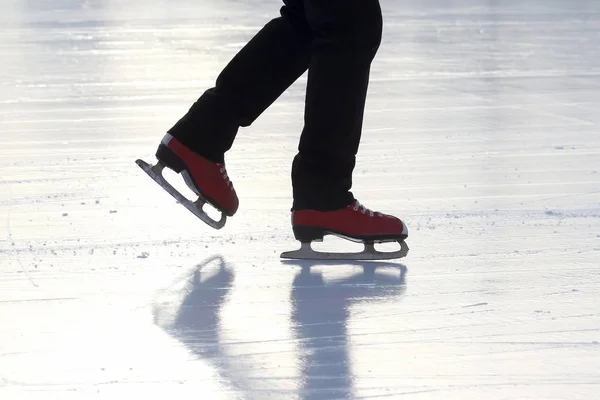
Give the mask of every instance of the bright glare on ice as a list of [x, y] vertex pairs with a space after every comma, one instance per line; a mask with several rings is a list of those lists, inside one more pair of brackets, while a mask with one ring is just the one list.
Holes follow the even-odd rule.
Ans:
[[[265, 22], [278, 15], [278, 1], [33, 1], [3, 0], [0, 23], [0, 399], [107, 399], [159, 397], [213, 399], [297, 399], [325, 400], [347, 398], [473, 399], [597, 399], [600, 392], [600, 139], [600, 2], [592, 0], [513, 1], [382, 0], [385, 19], [384, 40], [373, 67], [362, 141], [352, 191], [367, 207], [401, 216], [408, 223], [410, 254], [399, 262], [318, 262], [281, 261], [279, 253], [298, 248], [290, 229], [290, 168], [302, 126], [305, 76], [292, 86], [252, 127], [242, 129], [227, 159], [228, 171], [240, 197], [240, 210], [221, 231], [211, 230], [170, 197], [134, 164], [136, 158], [154, 161], [154, 150], [165, 132], [213, 82], [222, 67]], [[328, 239], [316, 248], [361, 250], [340, 240]]]

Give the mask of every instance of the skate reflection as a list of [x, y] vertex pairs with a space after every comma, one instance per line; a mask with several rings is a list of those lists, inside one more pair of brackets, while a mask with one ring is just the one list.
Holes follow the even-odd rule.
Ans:
[[[292, 389], [300, 400], [319, 400], [355, 397], [350, 353], [351, 349], [348, 328], [351, 308], [357, 303], [368, 301], [372, 303], [400, 295], [404, 292], [406, 269], [404, 265], [386, 262], [347, 262], [343, 264], [361, 268], [350, 275], [345, 272], [324, 269], [318, 272], [311, 270], [311, 266], [323, 265], [323, 262], [301, 261], [285, 262], [302, 265], [301, 270], [294, 278], [290, 294], [292, 337], [297, 344], [298, 379]], [[230, 295], [234, 279], [233, 270], [220, 255], [205, 260], [183, 274], [156, 297], [153, 314], [155, 323], [185, 346], [191, 354], [210, 363], [219, 375], [219, 384], [241, 395], [253, 393], [254, 398], [277, 398], [267, 396], [268, 389], [263, 385], [271, 385], [269, 376], [255, 375], [233, 365], [227, 342], [223, 344], [221, 310]], [[344, 273], [340, 278], [329, 278], [330, 274]], [[290, 398], [283, 395], [282, 387], [278, 387], [281, 398]], [[265, 392], [254, 392], [259, 388], [264, 388]], [[263, 348], [257, 354], [266, 354]]]
[[[348, 339], [348, 321], [350, 309], [353, 304], [370, 299], [375, 300], [400, 295], [404, 292], [406, 269], [405, 265], [390, 263], [344, 263], [348, 265], [363, 266], [363, 272], [338, 280], [325, 280], [322, 273], [311, 272], [311, 263], [305, 261], [297, 262], [290, 262], [302, 265], [302, 269], [294, 279], [291, 297], [293, 308], [291, 317], [296, 337], [300, 345], [299, 353], [302, 378], [299, 396], [301, 400], [322, 400], [336, 398], [354, 398]], [[384, 267], [389, 267], [400, 270], [398, 275], [380, 274], [375, 271]]]
[[[195, 355], [213, 363], [222, 375], [225, 375], [225, 366], [221, 365], [222, 351], [219, 341], [220, 321], [220, 311], [231, 289], [234, 277], [232, 270], [226, 263], [222, 256], [216, 255], [205, 260], [184, 274], [158, 295], [155, 302], [153, 313], [155, 323], [183, 344]], [[208, 268], [208, 264], [216, 264], [217, 268], [212, 267]]]

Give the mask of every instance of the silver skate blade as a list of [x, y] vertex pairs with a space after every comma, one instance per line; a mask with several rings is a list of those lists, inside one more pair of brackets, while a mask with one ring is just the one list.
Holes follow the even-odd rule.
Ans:
[[218, 221], [212, 219], [203, 211], [203, 207], [206, 201], [200, 197], [196, 202], [190, 201], [177, 191], [162, 175], [162, 170], [166, 167], [160, 162], [153, 166], [140, 159], [136, 160], [136, 164], [167, 192], [197, 217], [211, 227], [218, 230], [222, 228], [226, 222], [226, 215], [221, 212], [221, 219]]
[[394, 259], [406, 257], [408, 253], [409, 248], [405, 241], [398, 241], [401, 248], [399, 250], [391, 252], [382, 252], [375, 249], [373, 243], [365, 243], [365, 248], [362, 252], [354, 253], [338, 253], [317, 251], [313, 250], [310, 243], [302, 243], [300, 249], [293, 251], [283, 252], [280, 257], [286, 259], [313, 260], [330, 260], [334, 261], [353, 260], [369, 261]]

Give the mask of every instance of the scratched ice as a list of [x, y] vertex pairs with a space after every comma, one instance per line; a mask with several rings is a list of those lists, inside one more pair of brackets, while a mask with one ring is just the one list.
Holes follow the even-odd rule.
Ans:
[[[0, 399], [108, 399], [160, 397], [178, 399], [279, 399], [324, 400], [350, 398], [471, 399], [597, 399], [600, 392], [600, 51], [600, 2], [593, 0], [422, 1], [384, 0], [385, 27], [383, 44], [373, 66], [366, 116], [353, 190], [367, 207], [399, 215], [408, 222], [410, 254], [399, 263], [281, 263], [279, 253], [296, 248], [289, 224], [291, 197], [289, 171], [302, 125], [305, 75], [250, 128], [242, 129], [226, 163], [241, 200], [240, 212], [220, 231], [213, 231], [176, 203], [134, 164], [135, 158], [153, 159], [156, 146], [165, 131], [214, 80], [221, 68], [264, 23], [278, 15], [279, 1], [34, 1], [4, 0], [0, 2], [0, 388]], [[331, 239], [320, 246], [339, 251], [351, 245]]]

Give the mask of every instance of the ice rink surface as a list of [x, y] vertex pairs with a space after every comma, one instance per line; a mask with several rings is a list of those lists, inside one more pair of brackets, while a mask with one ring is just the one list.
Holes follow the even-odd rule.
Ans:
[[[398, 262], [312, 263], [279, 261], [280, 252], [297, 248], [290, 226], [291, 187], [289, 173], [302, 125], [305, 75], [250, 127], [242, 129], [225, 161], [241, 200], [239, 213], [220, 231], [210, 229], [172, 199], [134, 164], [136, 157], [154, 161], [154, 151], [163, 134], [213, 82], [219, 72], [240, 47], [280, 9], [279, 0], [71, 1], [1, 0], [0, 10], [0, 399], [285, 399], [318, 400], [375, 398], [406, 399], [599, 399], [600, 391], [600, 4], [597, 0], [463, 1], [384, 0], [385, 37], [373, 67], [362, 143], [355, 172], [354, 193], [367, 207], [401, 216], [408, 223], [410, 254]], [[331, 239], [320, 246], [335, 250], [349, 248], [343, 241]]]

